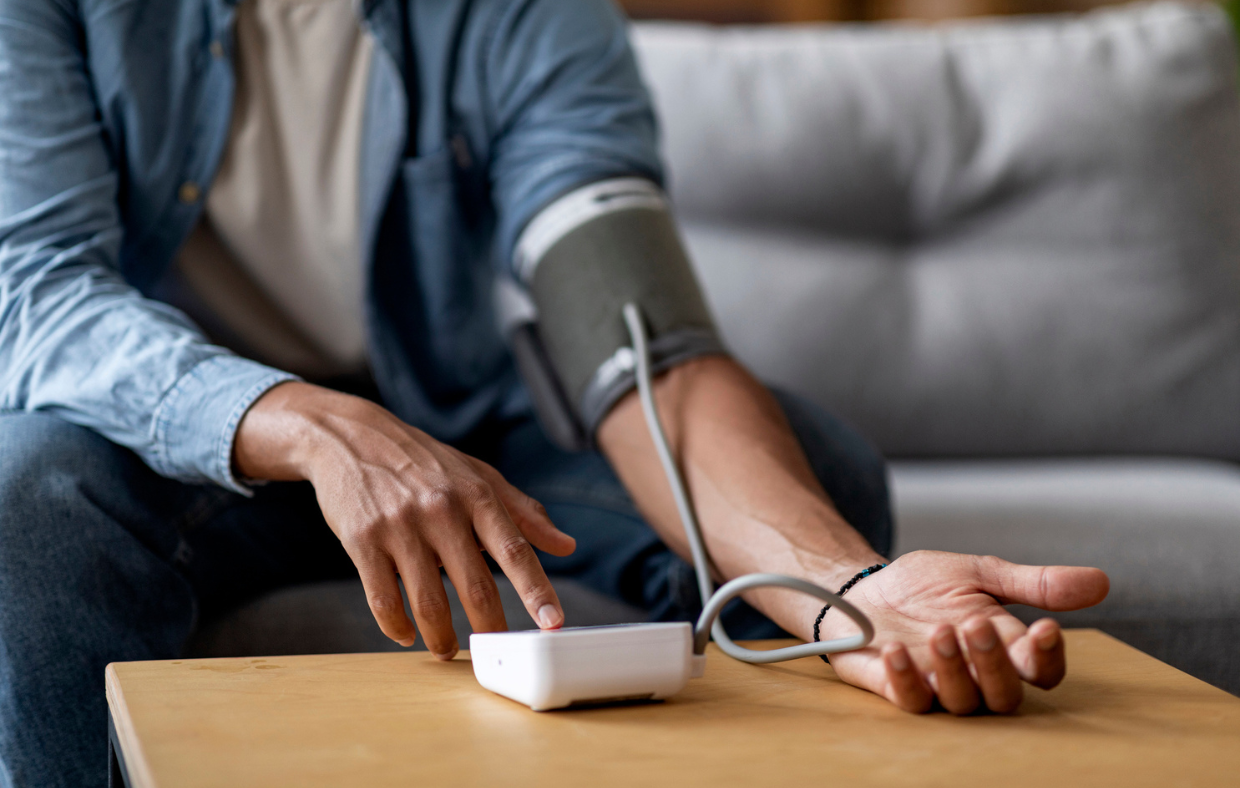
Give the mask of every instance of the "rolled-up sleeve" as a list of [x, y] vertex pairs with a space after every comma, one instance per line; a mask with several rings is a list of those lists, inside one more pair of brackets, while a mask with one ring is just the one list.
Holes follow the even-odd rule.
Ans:
[[500, 4], [486, 46], [485, 82], [497, 132], [491, 165], [493, 196], [499, 216], [498, 238], [500, 258], [510, 262], [518, 236], [533, 217], [554, 200], [585, 184], [626, 175], [642, 176], [662, 185], [663, 172], [659, 158], [655, 115], [627, 37], [626, 22], [610, 0], [525, 0]]
[[214, 482], [244, 494], [247, 490], [231, 471], [232, 441], [245, 410], [267, 389], [293, 376], [235, 356], [209, 343], [180, 311], [144, 297], [121, 276], [118, 260], [122, 228], [117, 199], [120, 180], [106, 146], [72, 10], [57, 2], [0, 2], [0, 410], [45, 412], [96, 431], [116, 443], [132, 449], [159, 474], [189, 482]]

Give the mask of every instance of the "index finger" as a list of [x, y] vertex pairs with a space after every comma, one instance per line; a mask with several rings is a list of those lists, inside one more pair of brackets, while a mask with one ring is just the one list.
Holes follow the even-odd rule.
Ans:
[[554, 629], [563, 625], [564, 616], [558, 597], [529, 542], [512, 521], [504, 507], [497, 498], [492, 497], [474, 504], [474, 527], [479, 540], [517, 590], [529, 614], [541, 629]]

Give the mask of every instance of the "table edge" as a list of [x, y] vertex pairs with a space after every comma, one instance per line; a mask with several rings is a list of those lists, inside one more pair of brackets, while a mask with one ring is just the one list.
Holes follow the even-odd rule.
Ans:
[[115, 669], [116, 663], [109, 663], [105, 669], [105, 695], [119, 744], [124, 757], [131, 788], [156, 788], [155, 780], [133, 725], [118, 675]]

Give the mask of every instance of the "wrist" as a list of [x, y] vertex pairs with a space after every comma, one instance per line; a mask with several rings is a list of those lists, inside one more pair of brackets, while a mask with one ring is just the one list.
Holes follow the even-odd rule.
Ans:
[[[850, 527], [836, 515], [839, 526], [848, 531], [839, 533], [839, 538], [831, 531], [823, 532], [813, 529], [818, 538], [811, 540], [803, 533], [803, 541], [811, 541], [811, 545], [799, 547], [784, 554], [784, 560], [771, 562], [772, 553], [767, 553], [764, 560], [739, 572], [727, 572], [728, 578], [751, 572], [772, 572], [805, 579], [833, 593], [866, 568], [889, 561], [874, 550]], [[760, 589], [746, 594], [747, 601], [788, 632], [806, 641], [812, 641], [813, 624], [823, 605], [822, 601], [809, 595], [781, 589]]]
[[815, 497], [812, 505], [808, 501], [802, 504], [803, 517], [796, 527], [784, 526], [787, 537], [795, 546], [792, 550], [792, 561], [780, 571], [807, 579], [834, 592], [859, 572], [877, 563], [885, 563], [887, 559], [875, 551], [860, 533], [845, 521], [831, 504]]
[[868, 544], [860, 549], [842, 550], [825, 560], [821, 560], [816, 564], [808, 557], [801, 562], [812, 569], [806, 576], [806, 578], [834, 593], [864, 570], [875, 565], [888, 563], [888, 559], [869, 548]]
[[328, 416], [357, 406], [352, 401], [357, 398], [298, 380], [275, 386], [255, 402], [239, 424], [234, 442], [233, 457], [234, 469], [241, 475], [251, 479], [269, 481], [294, 481], [313, 480], [314, 469], [330, 446], [330, 431], [325, 428]]

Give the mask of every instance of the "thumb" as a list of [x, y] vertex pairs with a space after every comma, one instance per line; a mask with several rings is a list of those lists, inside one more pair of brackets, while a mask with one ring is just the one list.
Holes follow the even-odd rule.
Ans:
[[1109, 593], [1109, 578], [1101, 569], [1086, 567], [1056, 566], [1035, 566], [1016, 564], [991, 556], [977, 557], [977, 579], [979, 589], [993, 596], [1002, 604], [1023, 604], [1051, 611], [1065, 611], [1081, 609], [1100, 603]]

